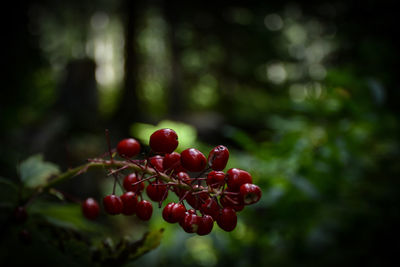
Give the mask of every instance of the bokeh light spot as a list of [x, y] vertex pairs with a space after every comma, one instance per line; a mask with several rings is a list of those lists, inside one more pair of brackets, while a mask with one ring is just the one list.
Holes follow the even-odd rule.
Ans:
[[265, 17], [264, 22], [265, 26], [271, 31], [278, 31], [282, 29], [284, 25], [282, 18], [277, 14], [273, 13], [274, 14], [270, 14]]
[[290, 96], [292, 100], [292, 101], [297, 102], [303, 102], [306, 97], [307, 92], [305, 86], [301, 84], [294, 84], [290, 86], [289, 91]]
[[287, 73], [285, 69], [283, 64], [279, 62], [275, 63], [274, 63], [267, 65], [267, 76], [270, 81], [276, 84], [280, 84], [284, 82], [285, 81], [287, 77]]

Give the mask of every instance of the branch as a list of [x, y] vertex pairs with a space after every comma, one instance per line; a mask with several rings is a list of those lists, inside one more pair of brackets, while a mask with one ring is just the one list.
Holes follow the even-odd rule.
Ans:
[[[160, 179], [167, 183], [170, 182], [178, 182], [176, 179], [172, 178], [166, 174], [161, 172], [156, 171], [154, 168], [147, 166], [143, 166], [135, 163], [131, 161], [105, 160], [100, 158], [91, 159], [89, 163], [70, 169], [65, 172], [58, 175], [48, 182], [45, 186], [40, 189], [40, 191], [47, 191], [52, 187], [67, 180], [80, 175], [86, 172], [90, 169], [99, 168], [120, 168], [129, 169], [145, 175], [156, 176]], [[177, 187], [188, 190], [193, 189], [189, 185], [181, 184]]]

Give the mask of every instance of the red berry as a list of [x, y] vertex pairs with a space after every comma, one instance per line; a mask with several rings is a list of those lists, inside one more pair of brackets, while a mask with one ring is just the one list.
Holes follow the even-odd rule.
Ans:
[[228, 199], [226, 196], [221, 196], [221, 198], [219, 200], [220, 204], [224, 207], [229, 207], [233, 208], [233, 209], [238, 212], [244, 209], [244, 206], [240, 200], [238, 196], [234, 196], [230, 195]]
[[166, 129], [161, 129], [156, 131], [150, 136], [150, 140], [149, 144], [152, 150], [157, 153], [171, 153], [177, 148], [178, 144], [178, 137], [175, 131], [171, 129], [165, 128]]
[[179, 200], [187, 191], [187, 190], [180, 188], [175, 187], [172, 189], [176, 195], [177, 197], [178, 195]]
[[201, 204], [201, 202], [199, 198], [198, 197], [198, 196], [193, 195], [191, 193], [187, 194], [187, 195], [185, 199], [188, 204], [195, 209], [199, 209]]
[[[190, 184], [191, 181], [189, 176], [190, 175], [185, 172], [181, 172], [176, 175], [177, 179], [187, 184]], [[188, 191], [186, 190], [178, 187], [174, 187], [173, 190], [175, 193], [179, 198], [183, 197], [183, 195]]]
[[116, 215], [121, 213], [123, 209], [123, 204], [121, 198], [115, 195], [109, 195], [103, 198], [103, 205], [106, 212], [111, 215]]
[[254, 184], [247, 183], [240, 186], [240, 194], [242, 202], [246, 205], [254, 204], [260, 200], [262, 194], [261, 191], [260, 187]]
[[221, 171], [210, 171], [212, 172], [208, 173], [206, 183], [210, 186], [214, 188], [217, 188], [224, 185], [225, 183], [225, 173]]
[[177, 203], [176, 203], [172, 209], [173, 217], [174, 221], [178, 222], [182, 220], [185, 214], [186, 210], [185, 206], [183, 204]]
[[175, 222], [174, 218], [173, 220], [172, 209], [175, 204], [176, 203], [170, 202], [172, 203], [168, 203], [164, 208], [162, 214], [163, 219], [168, 222], [171, 223], [175, 223]]
[[173, 173], [178, 173], [185, 170], [181, 165], [181, 156], [179, 153], [175, 152], [167, 154], [165, 154], [163, 165], [164, 170], [170, 173], [172, 169], [175, 172]]
[[157, 156], [154, 156], [150, 158], [150, 162], [151, 166], [157, 170], [157, 171], [162, 172], [164, 171], [163, 164], [164, 157], [159, 155], [155, 155]]
[[237, 218], [235, 210], [232, 208], [227, 207], [222, 209], [217, 219], [217, 223], [220, 228], [228, 232], [232, 231], [236, 226], [237, 224]]
[[149, 201], [145, 200], [141, 200], [137, 205], [136, 210], [136, 214], [139, 219], [146, 221], [150, 219], [152, 215], [153, 209], [152, 205]]
[[229, 153], [228, 149], [224, 146], [223, 145], [219, 145], [211, 150], [208, 157], [208, 163], [210, 167], [214, 170], [219, 171], [223, 170], [226, 166], [229, 158]]
[[[205, 202], [210, 197], [208, 193], [203, 186], [199, 185], [195, 185], [191, 188], [193, 188], [193, 192], [196, 192], [196, 195], [203, 201], [201, 202]], [[200, 194], [199, 191], [202, 191]]]
[[197, 215], [195, 210], [194, 209], [191, 209], [187, 210], [184, 214], [184, 215], [179, 222], [179, 225], [183, 228], [184, 223], [184, 219], [187, 213], [188, 214], [192, 214]]
[[206, 167], [207, 161], [204, 155], [198, 150], [194, 148], [190, 148], [183, 151], [182, 150], [181, 157], [181, 163], [183, 167], [189, 171], [194, 172], [198, 172], [202, 171]]
[[240, 186], [243, 184], [248, 183], [252, 183], [252, 179], [251, 175], [247, 172], [243, 170], [236, 168], [232, 168], [227, 171], [227, 184], [230, 190], [236, 192], [240, 191]]
[[168, 195], [167, 187], [166, 186], [163, 182], [159, 181], [155, 182], [154, 182], [146, 187], [146, 192], [150, 199], [157, 202], [164, 200]]
[[190, 209], [186, 211], [189, 212], [191, 214], [196, 214], [196, 211], [194, 209]]
[[189, 233], [193, 233], [197, 232], [200, 222], [200, 218], [198, 215], [187, 212], [186, 212], [184, 217], [183, 219], [182, 226], [185, 232]]
[[203, 215], [203, 217], [200, 217], [200, 222], [197, 230], [197, 234], [201, 235], [205, 235], [209, 234], [212, 230], [214, 222], [213, 218], [209, 215]]
[[135, 156], [139, 154], [140, 152], [140, 145], [138, 141], [132, 138], [128, 138], [120, 141], [117, 146], [117, 150], [118, 154], [122, 157], [126, 157], [130, 158]]
[[124, 186], [125, 190], [134, 192], [138, 193], [142, 191], [144, 188], [144, 182], [134, 185], [135, 186], [131, 185], [139, 181], [136, 174], [134, 173], [128, 174], [130, 175], [125, 176], [123, 183], [123, 188]]
[[180, 172], [177, 174], [177, 178], [181, 181], [186, 183], [190, 183], [191, 180], [189, 175], [187, 174], [189, 173], [184, 172]]
[[96, 219], [98, 217], [100, 210], [98, 203], [95, 199], [91, 198], [87, 198], [83, 203], [82, 201], [82, 210], [83, 214], [87, 219], [92, 220]]
[[28, 218], [28, 214], [25, 207], [23, 206], [19, 206], [15, 208], [14, 213], [14, 218], [15, 222], [19, 223], [23, 223], [26, 222], [27, 218]]
[[[188, 203], [196, 210], [200, 208], [201, 204], [205, 202], [209, 197], [208, 193], [206, 192], [199, 193], [193, 194], [193, 192], [189, 192], [191, 193], [187, 194], [186, 199], [187, 203]], [[194, 192], [200, 191], [205, 189], [201, 186], [195, 185], [194, 187], [193, 185]]]
[[218, 204], [214, 199], [210, 198], [209, 197], [201, 206], [201, 211], [205, 214], [209, 215], [215, 220], [216, 220], [219, 214], [220, 210], [220, 208]]
[[[189, 175], [185, 172], [179, 172], [176, 176], [178, 180], [179, 180], [184, 183], [189, 184], [191, 183], [191, 179]], [[187, 190], [180, 188], [176, 187], [175, 186], [174, 191], [179, 198], [183, 197]]]
[[169, 222], [170, 223], [175, 223], [181, 221], [185, 215], [186, 209], [182, 204], [171, 202], [163, 209], [162, 215], [165, 221]]
[[123, 207], [122, 214], [127, 215], [133, 215], [135, 212], [138, 201], [136, 193], [129, 191], [125, 193], [120, 197], [123, 203]]

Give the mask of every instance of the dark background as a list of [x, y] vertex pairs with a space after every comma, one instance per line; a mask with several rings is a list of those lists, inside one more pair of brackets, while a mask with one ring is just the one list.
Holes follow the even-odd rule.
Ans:
[[[15, 166], [30, 155], [38, 153], [65, 169], [81, 163], [106, 151], [104, 129], [110, 129], [113, 145], [122, 137], [144, 134], [142, 130], [166, 121], [181, 122], [195, 130], [194, 141], [206, 154], [213, 145], [224, 144], [231, 149], [231, 164], [249, 171], [263, 190], [263, 200], [240, 213], [238, 229], [228, 234], [220, 231], [203, 238], [187, 236], [179, 229], [168, 226], [161, 247], [140, 259], [138, 263], [155, 266], [176, 264], [195, 266], [398, 266], [399, 184], [399, 142], [398, 27], [395, 1], [309, 1], [305, 3], [289, 1], [188, 1], [184, 3], [173, 1], [49, 1], [11, 1], [3, 19], [3, 75], [0, 99], [0, 175], [15, 181], [19, 179]], [[64, 189], [80, 197], [92, 194], [100, 198], [105, 190], [89, 175], [83, 179], [71, 181]], [[163, 223], [156, 219], [150, 225], [142, 224], [142, 228], [157, 228]]]

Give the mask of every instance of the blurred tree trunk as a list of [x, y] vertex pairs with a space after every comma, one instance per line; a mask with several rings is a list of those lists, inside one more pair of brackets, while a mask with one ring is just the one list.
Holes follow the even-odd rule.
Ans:
[[64, 117], [68, 119], [71, 128], [77, 130], [85, 129], [86, 130], [96, 129], [99, 122], [98, 113], [98, 95], [95, 77], [95, 70], [96, 66], [94, 60], [87, 58], [82, 58], [84, 59], [70, 60], [66, 67], [66, 77], [61, 83], [59, 96], [56, 107]]
[[171, 75], [167, 90], [168, 111], [168, 115], [173, 118], [177, 118], [182, 115], [185, 108], [184, 103], [185, 96], [185, 92], [182, 85], [182, 68], [180, 58], [182, 49], [179, 44], [179, 41], [176, 36], [177, 29], [179, 21], [179, 8], [175, 6], [174, 2], [164, 0], [162, 6], [162, 11], [164, 16], [167, 23], [167, 42], [169, 43], [171, 51]]
[[118, 128], [127, 134], [131, 122], [140, 120], [142, 116], [138, 96], [138, 85], [137, 80], [138, 74], [138, 65], [137, 48], [136, 37], [137, 33], [138, 11], [140, 9], [140, 5], [137, 1], [125, 0], [122, 5], [122, 9], [124, 20], [125, 42], [124, 51], [125, 55], [124, 70], [124, 83], [116, 113], [115, 114], [113, 119]]

